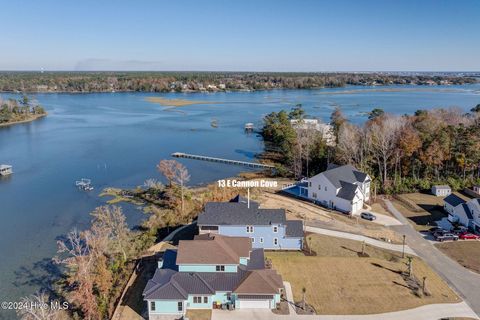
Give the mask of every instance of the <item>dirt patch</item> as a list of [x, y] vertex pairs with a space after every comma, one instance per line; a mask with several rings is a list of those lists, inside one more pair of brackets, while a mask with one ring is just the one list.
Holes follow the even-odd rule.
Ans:
[[209, 320], [211, 319], [212, 311], [210, 310], [187, 310], [186, 314], [186, 318], [193, 320]]
[[476, 240], [466, 240], [464, 241], [460, 240], [460, 241], [435, 244], [438, 249], [439, 249], [448, 256], [459, 263], [461, 265], [477, 273], [480, 273], [480, 241]]

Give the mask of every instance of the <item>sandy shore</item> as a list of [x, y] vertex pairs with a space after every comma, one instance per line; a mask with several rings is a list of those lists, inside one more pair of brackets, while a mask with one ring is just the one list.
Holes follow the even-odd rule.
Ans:
[[4, 123], [0, 123], [0, 127], [4, 127], [18, 124], [31, 122], [38, 119], [42, 118], [48, 115], [48, 113], [44, 113], [46, 114], [34, 115], [27, 119], [12, 122]]

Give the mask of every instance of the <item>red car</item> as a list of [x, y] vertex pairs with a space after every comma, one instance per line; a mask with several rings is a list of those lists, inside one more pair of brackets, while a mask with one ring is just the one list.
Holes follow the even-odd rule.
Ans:
[[480, 236], [470, 233], [464, 233], [460, 234], [459, 238], [463, 240], [473, 240], [480, 239]]

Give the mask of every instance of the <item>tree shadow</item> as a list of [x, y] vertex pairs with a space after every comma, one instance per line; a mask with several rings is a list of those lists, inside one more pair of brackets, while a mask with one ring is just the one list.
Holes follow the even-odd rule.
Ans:
[[365, 252], [366, 253], [362, 253], [362, 251], [358, 251], [354, 249], [352, 249], [342, 245], [341, 248], [354, 253], [357, 254], [358, 257], [367, 257], [371, 256], [369, 254]]
[[400, 275], [404, 274], [403, 273], [402, 271], [389, 268], [382, 265], [378, 263], [372, 262], [371, 264], [376, 267], [379, 268], [390, 271], [390, 272]]

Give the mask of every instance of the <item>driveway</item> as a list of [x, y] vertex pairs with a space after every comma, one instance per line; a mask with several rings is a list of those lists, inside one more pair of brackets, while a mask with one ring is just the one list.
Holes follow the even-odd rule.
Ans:
[[[305, 231], [330, 236], [352, 240], [359, 241], [365, 241], [366, 244], [384, 249], [393, 251], [402, 252], [403, 246], [399, 244], [393, 244], [364, 236], [345, 232], [337, 231], [321, 228], [309, 226], [308, 225], [305, 227]], [[406, 245], [405, 248], [405, 254], [416, 255], [415, 251]]]
[[399, 232], [406, 235], [407, 244], [427, 263], [439, 274], [446, 280], [449, 285], [457, 291], [457, 292], [478, 315], [480, 315], [480, 275], [472, 272], [468, 270], [442, 253], [430, 242], [422, 237], [422, 235], [415, 230], [408, 221], [393, 205], [390, 201], [385, 200], [386, 205], [390, 211], [403, 225], [391, 227]]
[[407, 310], [387, 313], [363, 315], [299, 315], [295, 314], [285, 315], [278, 315], [273, 313], [269, 310], [259, 309], [244, 309], [232, 311], [213, 310], [211, 320], [291, 320], [380, 320], [438, 320], [443, 318], [460, 317], [476, 318], [475, 314], [465, 302], [451, 304], [433, 304]]

